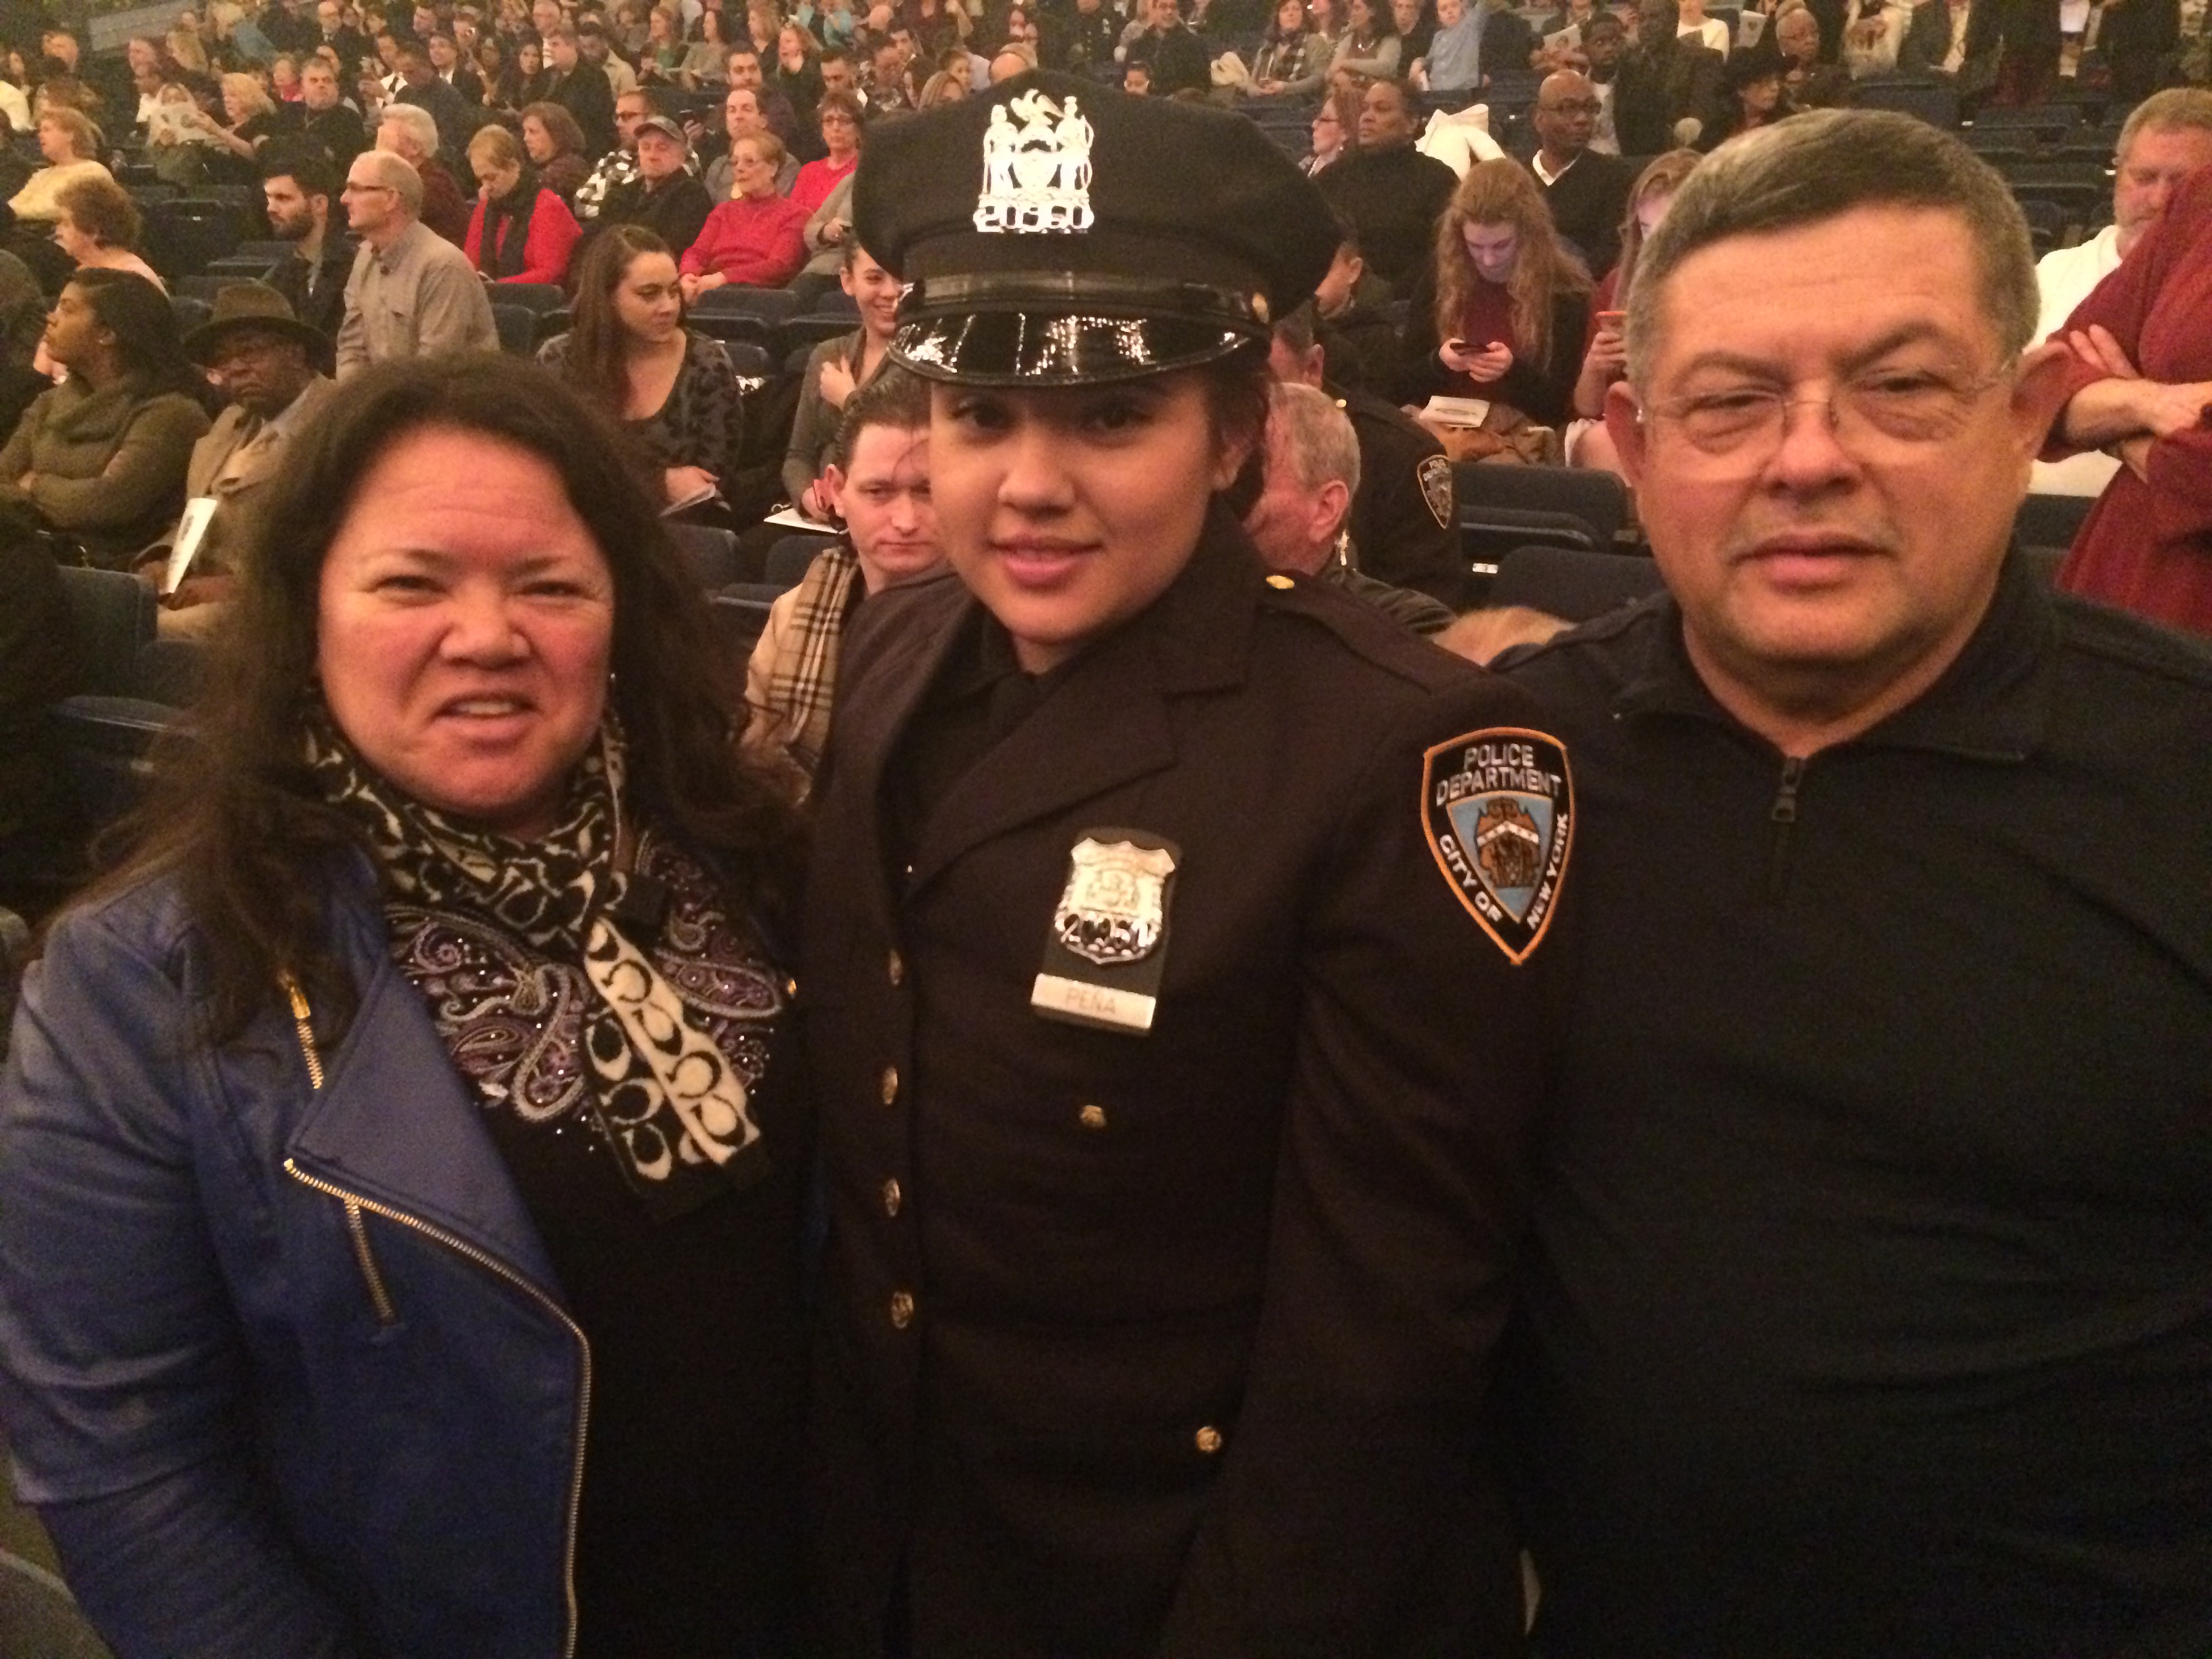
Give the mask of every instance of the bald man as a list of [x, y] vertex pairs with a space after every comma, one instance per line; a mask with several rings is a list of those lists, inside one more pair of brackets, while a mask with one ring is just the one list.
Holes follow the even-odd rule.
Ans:
[[1548, 76], [1541, 83], [1530, 121], [1539, 144], [1529, 165], [1549, 206], [1556, 228], [1584, 256], [1594, 277], [1602, 277], [1619, 257], [1619, 228], [1636, 172], [1619, 156], [1601, 154], [1590, 149], [1601, 106], [1597, 87], [1580, 71], [1565, 70]]

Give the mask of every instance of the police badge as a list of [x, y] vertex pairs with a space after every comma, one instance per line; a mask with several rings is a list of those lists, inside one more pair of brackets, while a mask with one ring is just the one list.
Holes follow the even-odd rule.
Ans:
[[1030, 90], [992, 109], [984, 139], [984, 185], [971, 218], [976, 231], [988, 233], [1063, 233], [1088, 231], [1095, 219], [1089, 198], [1094, 131], [1072, 95], [1060, 106], [1038, 90]]
[[1549, 924], [1564, 878], [1573, 833], [1572, 785], [1564, 746], [1545, 733], [1518, 728], [1490, 728], [1466, 734], [1427, 750], [1425, 757], [1421, 811], [1422, 829], [1440, 870], [1457, 897], [1516, 965], [1532, 955]]
[[1044, 962], [1032, 989], [1032, 1006], [1045, 1016], [1121, 1030], [1144, 1032], [1151, 1028], [1164, 966], [1170, 885], [1180, 856], [1172, 843], [1139, 831], [1109, 828], [1087, 830], [1072, 849], [1066, 885], [1051, 919]]

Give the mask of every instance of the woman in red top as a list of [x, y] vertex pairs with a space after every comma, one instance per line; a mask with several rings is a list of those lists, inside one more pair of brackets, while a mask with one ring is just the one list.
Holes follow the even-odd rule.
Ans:
[[480, 129], [470, 142], [466, 155], [481, 186], [464, 241], [464, 252], [479, 273], [491, 282], [565, 284], [571, 257], [581, 235], [580, 227], [557, 193], [543, 186], [517, 138], [505, 128], [494, 125]]
[[861, 106], [854, 95], [841, 89], [823, 93], [817, 106], [819, 130], [828, 153], [825, 157], [802, 165], [792, 186], [790, 199], [809, 216], [817, 210], [837, 188], [851, 179], [859, 161], [861, 141]]
[[775, 173], [784, 157], [783, 145], [772, 134], [765, 132], [742, 137], [732, 146], [732, 198], [714, 208], [700, 234], [681, 260], [681, 289], [687, 304], [702, 292], [732, 284], [769, 288], [781, 287], [798, 273], [805, 260], [805, 228], [809, 215], [794, 202], [775, 194]]
[[2186, 630], [2212, 635], [2212, 169], [2203, 169], [2179, 186], [2164, 212], [2117, 269], [2077, 307], [2061, 332], [2080, 357], [2073, 394], [2055, 425], [2047, 460], [2087, 447], [2113, 447], [2124, 462], [2083, 523], [2057, 580], [2061, 587]]
[[1418, 401], [1437, 393], [1480, 398], [1517, 409], [1533, 422], [1558, 427], [1566, 423], [1587, 332], [1591, 281], [1577, 260], [1560, 246], [1547, 205], [1529, 173], [1518, 162], [1501, 158], [1478, 163], [1467, 173], [1439, 223], [1434, 261], [1412, 296], [1407, 331], [1406, 401]]

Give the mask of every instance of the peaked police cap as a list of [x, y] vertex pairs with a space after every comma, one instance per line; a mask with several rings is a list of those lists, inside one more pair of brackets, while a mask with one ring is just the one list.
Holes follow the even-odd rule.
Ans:
[[1204, 106], [1136, 97], [1066, 73], [1032, 70], [945, 109], [883, 124], [872, 131], [854, 183], [854, 228], [860, 244], [904, 283], [891, 356], [925, 378], [1001, 386], [1091, 384], [1134, 379], [1211, 361], [1269, 335], [1271, 322], [1310, 296], [1333, 260], [1339, 229], [1311, 181], [1246, 117]]

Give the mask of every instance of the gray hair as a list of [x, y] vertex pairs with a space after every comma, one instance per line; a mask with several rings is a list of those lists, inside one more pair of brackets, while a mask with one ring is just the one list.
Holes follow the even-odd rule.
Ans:
[[1952, 135], [1909, 116], [1883, 111], [1825, 110], [1803, 113], [1731, 139], [1711, 155], [1682, 184], [1665, 219], [1642, 246], [1627, 305], [1628, 379], [1644, 389], [1659, 349], [1664, 291], [1677, 266], [1704, 247], [1735, 237], [1774, 233], [1818, 224], [1863, 207], [1923, 208], [1955, 213], [1969, 232], [1981, 270], [1982, 304], [2008, 359], [2024, 350], [2033, 337], [2039, 307], [2032, 243], [2023, 214], [1999, 175]]
[[1302, 488], [1316, 491], [1333, 481], [1342, 480], [1349, 495], [1357, 494], [1362, 473], [1358, 437], [1348, 418], [1334, 399], [1313, 386], [1278, 381], [1270, 389], [1269, 422], [1271, 433], [1279, 433], [1284, 441], [1284, 453]]
[[393, 103], [386, 106], [381, 112], [379, 126], [391, 125], [399, 127], [426, 159], [436, 156], [441, 148], [440, 136], [434, 118], [427, 110], [413, 105]]
[[2176, 87], [2156, 92], [2136, 106], [2122, 127], [2115, 149], [2116, 157], [2123, 166], [2135, 140], [2144, 131], [2168, 131], [2191, 129], [2212, 132], [2212, 89], [2198, 87]]
[[357, 159], [356, 165], [368, 167], [375, 184], [392, 189], [400, 203], [410, 215], [420, 216], [423, 198], [422, 181], [416, 168], [398, 155], [383, 151], [367, 151]]

